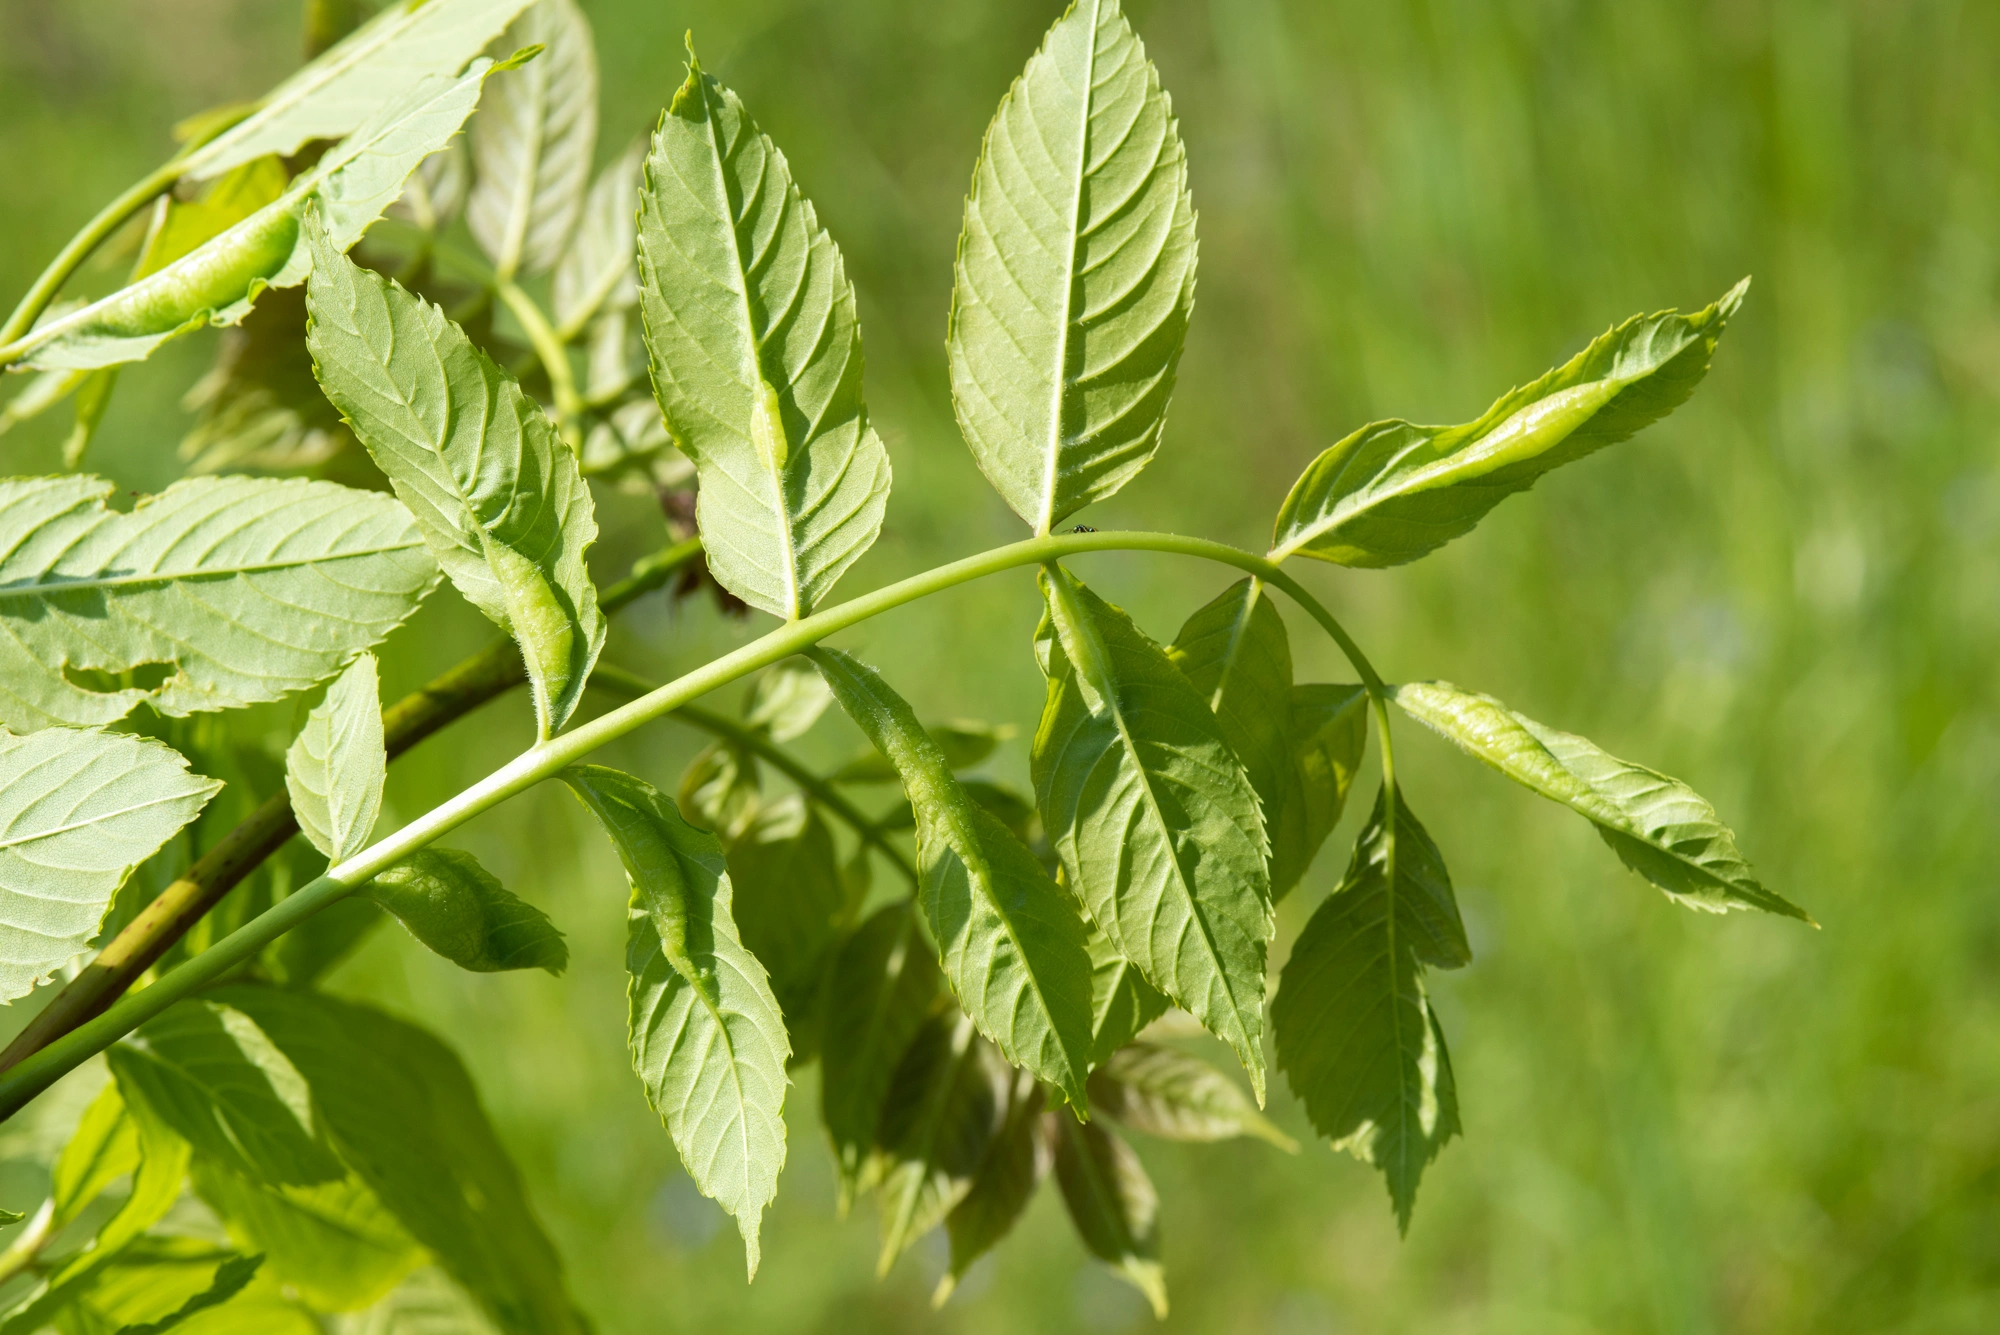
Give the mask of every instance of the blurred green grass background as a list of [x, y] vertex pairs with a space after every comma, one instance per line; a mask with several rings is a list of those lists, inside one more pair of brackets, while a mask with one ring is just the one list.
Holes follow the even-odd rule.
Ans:
[[[1087, 521], [1175, 529], [1258, 547], [1290, 482], [1316, 451], [1373, 417], [1458, 422], [1631, 312], [1705, 304], [1747, 271], [1757, 282], [1693, 403], [1633, 442], [1554, 476], [1433, 559], [1395, 572], [1304, 571], [1392, 678], [1446, 677], [1687, 780], [1718, 803], [1766, 880], [1825, 926], [1687, 914], [1623, 871], [1585, 826], [1402, 726], [1410, 795], [1453, 866], [1478, 959], [1436, 982], [1467, 1126], [1426, 1177], [1410, 1237], [1399, 1243], [1377, 1174], [1316, 1144], [1292, 1160], [1259, 1145], [1138, 1147], [1161, 1189], [1172, 1330], [1258, 1333], [1980, 1331], [2000, 1329], [2000, 221], [2000, 7], [1966, 0], [1133, 0], [1129, 7], [1181, 115], [1203, 240], [1197, 312], [1165, 445], [1150, 471]], [[623, 1058], [622, 878], [568, 797], [540, 791], [472, 827], [465, 843], [569, 932], [577, 959], [567, 978], [464, 975], [383, 932], [336, 984], [422, 1018], [460, 1044], [592, 1311], [606, 1331], [1114, 1331], [1151, 1325], [1137, 1296], [1088, 1263], [1051, 1194], [942, 1312], [927, 1303], [942, 1251], [923, 1246], [877, 1284], [868, 1211], [838, 1223], [809, 1072], [792, 1095], [792, 1152], [755, 1286], [744, 1289], [737, 1242], [681, 1171]], [[941, 344], [960, 205], [986, 119], [1060, 5], [1056, 0], [589, 0], [606, 85], [602, 157], [645, 130], [682, 75], [682, 30], [778, 140], [846, 255], [861, 296], [872, 407], [898, 475], [884, 540], [847, 579], [850, 592], [1018, 534], [953, 430]], [[88, 212], [163, 156], [175, 118], [265, 89], [297, 61], [298, 6], [250, 0], [0, 0], [0, 289], [10, 300]], [[1037, 603], [1024, 574], [959, 591], [846, 636], [928, 712], [1033, 724], [1041, 689], [1026, 646]], [[137, 491], [174, 477], [182, 392], [211, 355], [198, 337], [125, 374], [92, 465]], [[526, 742], [526, 707], [505, 707], [416, 752], [391, 779], [394, 810], [413, 815]], [[1162, 640], [1228, 579], [1211, 568], [1099, 557], [1083, 572]], [[614, 631], [608, 659], [663, 677], [752, 632], [693, 604], [636, 614]], [[445, 596], [390, 644], [388, 690], [411, 686], [490, 633]], [[698, 741], [656, 723], [610, 759], [669, 784]], [[5, 473], [53, 471], [66, 413], [0, 441]], [[600, 573], [651, 543], [658, 520], [635, 502], [611, 502]], [[1281, 948], [1345, 863], [1343, 832], [1284, 911]], [[1301, 621], [1293, 622], [1302, 680], [1347, 675]], [[806, 749], [832, 759], [857, 739], [829, 720]], [[1295, 1102], [1276, 1093], [1279, 1122], [1311, 1140]], [[1025, 782], [1019, 738], [995, 772]]]

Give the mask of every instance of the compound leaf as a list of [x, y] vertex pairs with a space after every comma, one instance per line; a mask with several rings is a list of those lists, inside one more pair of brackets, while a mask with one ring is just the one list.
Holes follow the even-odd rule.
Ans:
[[589, 183], [598, 117], [598, 75], [592, 30], [574, 0], [538, 0], [509, 27], [502, 49], [543, 48], [539, 56], [497, 79], [484, 95], [469, 134], [477, 175], [467, 204], [466, 220], [476, 241], [492, 260], [500, 280], [552, 269], [568, 248]]
[[1593, 341], [1581, 354], [1525, 387], [1508, 392], [1473, 423], [1452, 427], [1424, 427], [1397, 420], [1366, 425], [1319, 456], [1294, 485], [1276, 520], [1271, 558], [1279, 561], [1297, 553], [1349, 566], [1392, 566], [1416, 559], [1469, 531], [1506, 496], [1530, 487], [1546, 472], [1627, 438], [1680, 406], [1703, 378], [1723, 329], [1747, 291], [1747, 278], [1714, 304], [1686, 317], [1673, 311], [1630, 319]]
[[16, 1000], [85, 948], [97, 932], [110, 901], [129, 873], [196, 817], [222, 785], [189, 772], [187, 759], [163, 744], [133, 736], [52, 727], [22, 738], [0, 730], [0, 1001]]
[[171, 717], [274, 700], [324, 680], [399, 624], [436, 582], [436, 569], [408, 512], [389, 497], [323, 482], [232, 477], [183, 480], [124, 514], [106, 508], [115, 484], [101, 478], [73, 476], [0, 481], [0, 530], [10, 535], [0, 571], [0, 724], [19, 729], [112, 722], [144, 700]]
[[1012, 1076], [997, 1050], [979, 1035], [970, 1018], [954, 1009], [931, 1017], [918, 1032], [897, 1066], [882, 1112], [877, 1140], [886, 1165], [880, 1186], [882, 1245], [877, 1272], [884, 1275], [907, 1247], [943, 1219], [968, 1195], [992, 1138], [1000, 1129]]
[[1262, 1139], [1288, 1152], [1297, 1152], [1297, 1144], [1260, 1113], [1235, 1083], [1209, 1063], [1178, 1049], [1136, 1041], [1119, 1049], [1090, 1078], [1093, 1107], [1129, 1128], [1166, 1139], [1205, 1142], [1248, 1136]]
[[921, 935], [911, 905], [901, 902], [882, 908], [865, 920], [841, 945], [828, 981], [821, 1053], [821, 1112], [834, 1151], [843, 1212], [857, 1188], [866, 1183], [876, 1135], [895, 1072], [915, 1035], [935, 1009], [943, 984], [931, 949]]
[[309, 342], [320, 383], [387, 476], [458, 590], [519, 641], [534, 691], [541, 736], [552, 736], [572, 714], [602, 646], [605, 629], [584, 557], [597, 534], [592, 500], [574, 456], [540, 408], [440, 310], [382, 276], [356, 266], [314, 230], [315, 269], [308, 288]]
[[1084, 926], [1072, 901], [1047, 875], [1026, 847], [992, 815], [969, 799], [955, 779], [942, 749], [919, 724], [909, 705], [870, 668], [838, 650], [811, 651], [843, 708], [899, 772], [915, 811], [921, 884], [917, 893], [939, 949], [945, 975], [962, 1008], [1011, 1062], [1056, 1085], [1073, 1104], [1081, 1107], [1091, 1047], [1090, 964]]
[[1126, 1143], [1102, 1123], [1080, 1124], [1058, 1111], [1047, 1115], [1054, 1125], [1056, 1178], [1071, 1218], [1086, 1248], [1145, 1294], [1157, 1318], [1164, 1320], [1169, 1310], [1164, 1275], [1159, 1258], [1158, 1195], [1137, 1156]]
[[381, 710], [377, 663], [372, 653], [363, 653], [330, 685], [323, 701], [312, 709], [286, 756], [286, 785], [302, 834], [333, 863], [338, 864], [365, 847], [379, 814], [387, 764]]
[[690, 75], [661, 119], [649, 153], [640, 200], [638, 255], [641, 308], [656, 395], [676, 443], [696, 464], [699, 475], [698, 518], [710, 571], [721, 585], [751, 605], [788, 619], [806, 616], [878, 536], [890, 486], [889, 456], [869, 422], [862, 395], [862, 348], [853, 292], [838, 249], [798, 190], [783, 155], [755, 125], [736, 96], [706, 74], [690, 54]]
[[1460, 1129], [1455, 1088], [1443, 1037], [1422, 979], [1425, 964], [1454, 969], [1470, 961], [1470, 952], [1447, 873], [1434, 843], [1396, 792], [1391, 818], [1385, 789], [1358, 841], [1345, 881], [1312, 916], [1295, 944], [1272, 1007], [1278, 1061], [1318, 1132], [1384, 1173], [1401, 1229], [1406, 1229], [1423, 1169]]
[[1717, 913], [1746, 906], [1810, 922], [1804, 911], [1761, 885], [1738, 850], [1734, 835], [1707, 801], [1677, 780], [1611, 756], [1585, 738], [1550, 729], [1515, 712], [1496, 699], [1439, 681], [1397, 686], [1393, 697], [1405, 712], [1516, 782], [1587, 817], [1624, 863], [1682, 905]]
[[934, 1294], [934, 1305], [942, 1306], [971, 1265], [1006, 1236], [1016, 1224], [1052, 1163], [1054, 1147], [1044, 1115], [1046, 1088], [1029, 1073], [1017, 1071], [1012, 1074], [1002, 1121], [989, 1143], [967, 1193], [944, 1219], [950, 1247], [949, 1265]]
[[438, 955], [470, 971], [493, 972], [537, 967], [558, 976], [567, 968], [569, 954], [562, 934], [540, 910], [513, 895], [468, 853], [434, 846], [419, 850], [374, 877], [359, 892], [391, 912], [417, 940]]
[[1184, 151], [1159, 78], [1116, 0], [1074, 0], [1005, 97], [989, 129], [975, 174], [959, 243], [948, 347], [958, 422], [982, 471], [1016, 513], [1042, 534], [1076, 509], [1116, 492], [1145, 466], [1157, 448], [1193, 304], [1196, 246]]
[[790, 1047], [782, 1015], [761, 963], [741, 944], [732, 915], [732, 889], [721, 847], [712, 836], [686, 823], [671, 800], [641, 780], [603, 767], [579, 765], [562, 775], [604, 827], [625, 866], [632, 891], [626, 968], [630, 976], [630, 1045], [634, 1065], [697, 1187], [736, 1218], [745, 1243], [748, 1272], [755, 1277], [761, 1213], [773, 1198], [786, 1151], [782, 1108]]
[[1203, 696], [1124, 612], [1106, 603], [1058, 566], [1042, 577], [1054, 635], [1044, 641], [1049, 675], [1046, 704], [1033, 750], [1033, 774], [1043, 820], [1070, 885], [1118, 953], [1137, 966], [1143, 978], [1235, 1048], [1261, 1101], [1264, 1087], [1262, 1044], [1266, 945], [1273, 935], [1265, 829], [1256, 793]]
[[1292, 686], [1290, 697], [1291, 732], [1289, 736], [1284, 795], [1271, 826], [1273, 898], [1279, 900], [1296, 886], [1339, 821], [1366, 748], [1368, 699], [1366, 689], [1357, 684], [1303, 684]]

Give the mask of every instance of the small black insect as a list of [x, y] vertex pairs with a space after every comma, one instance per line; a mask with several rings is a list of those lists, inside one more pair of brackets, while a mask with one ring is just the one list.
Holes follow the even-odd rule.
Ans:
[[1068, 531], [1072, 534], [1090, 534], [1098, 531], [1089, 526], [1078, 524]]

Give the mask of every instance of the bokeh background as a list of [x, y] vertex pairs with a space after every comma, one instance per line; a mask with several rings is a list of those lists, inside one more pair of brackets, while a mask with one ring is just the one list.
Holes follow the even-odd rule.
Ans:
[[[1373, 417], [1460, 422], [1629, 313], [1706, 303], [1747, 272], [1757, 281], [1694, 402], [1632, 442], [1553, 476], [1432, 559], [1394, 572], [1304, 571], [1393, 679], [1441, 675], [1688, 780], [1720, 806], [1765, 879], [1824, 926], [1683, 912], [1620, 868], [1587, 827], [1404, 726], [1399, 761], [1458, 882], [1478, 959], [1435, 984], [1461, 1087], [1466, 1133], [1433, 1166], [1402, 1242], [1376, 1173], [1317, 1144], [1293, 1160], [1259, 1144], [1138, 1147], [1161, 1189], [1172, 1329], [1221, 1333], [1973, 1331], [2000, 1329], [2000, 205], [2000, 6], [1960, 0], [1130, 0], [1186, 136], [1202, 237], [1199, 300], [1166, 442], [1152, 468], [1088, 522], [1176, 529], [1258, 547], [1290, 482], [1319, 449]], [[878, 1284], [869, 1211], [837, 1222], [810, 1071], [793, 1094], [792, 1151], [755, 1286], [744, 1288], [738, 1241], [683, 1174], [623, 1057], [623, 881], [570, 799], [538, 791], [473, 826], [465, 843], [571, 935], [569, 976], [469, 976], [382, 932], [335, 983], [424, 1020], [460, 1044], [603, 1330], [1109, 1332], [1151, 1325], [1139, 1297], [1087, 1261], [1052, 1193], [942, 1312], [928, 1305], [942, 1249], [921, 1246]], [[682, 75], [682, 30], [774, 135], [845, 252], [863, 308], [871, 403], [897, 472], [884, 540], [846, 580], [850, 592], [1019, 534], [953, 430], [942, 346], [959, 209], [983, 127], [1059, 0], [590, 0], [605, 84], [603, 158], [646, 129]], [[298, 60], [298, 6], [273, 0], [0, 0], [0, 293], [10, 302], [75, 225], [167, 152], [174, 119], [267, 88]], [[885, 665], [924, 711], [1033, 725], [1041, 688], [1027, 649], [1037, 600], [1021, 574], [898, 612], [841, 641]], [[213, 352], [190, 338], [124, 375], [91, 466], [142, 492], [176, 476], [182, 393]], [[391, 778], [394, 810], [413, 815], [526, 741], [526, 705], [516, 700], [417, 751]], [[608, 659], [662, 677], [754, 632], [699, 602], [631, 614], [613, 633]], [[1163, 640], [1229, 577], [1191, 564], [1094, 557], [1085, 574]], [[387, 690], [408, 688], [491, 633], [447, 592], [390, 645]], [[620, 744], [612, 761], [669, 784], [700, 740], [661, 722]], [[598, 569], [611, 575], [660, 533], [644, 503], [613, 499]], [[66, 412], [0, 440], [0, 472], [53, 472]], [[1281, 949], [1342, 867], [1355, 813], [1283, 913]], [[1295, 620], [1302, 680], [1347, 675]], [[830, 718], [803, 745], [830, 760], [858, 741]], [[1299, 1107], [1280, 1090], [1273, 1115], [1310, 1142]], [[993, 772], [1026, 783], [1020, 738]]]

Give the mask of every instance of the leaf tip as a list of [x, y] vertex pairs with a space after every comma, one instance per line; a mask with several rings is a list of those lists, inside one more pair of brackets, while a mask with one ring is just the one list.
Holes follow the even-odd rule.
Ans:
[[486, 72], [488, 74], [508, 70], [519, 69], [540, 55], [546, 48], [545, 44], [538, 43], [519, 48], [507, 57], [492, 64]]
[[754, 1282], [761, 1258], [760, 1239], [761, 1207], [754, 1207], [738, 1218], [739, 1228], [745, 1247], [746, 1273], [746, 1284]]
[[940, 1279], [931, 1297], [931, 1304], [934, 1310], [941, 1309], [950, 1299], [958, 1283], [958, 1275], [952, 1271], [948, 1270]]

